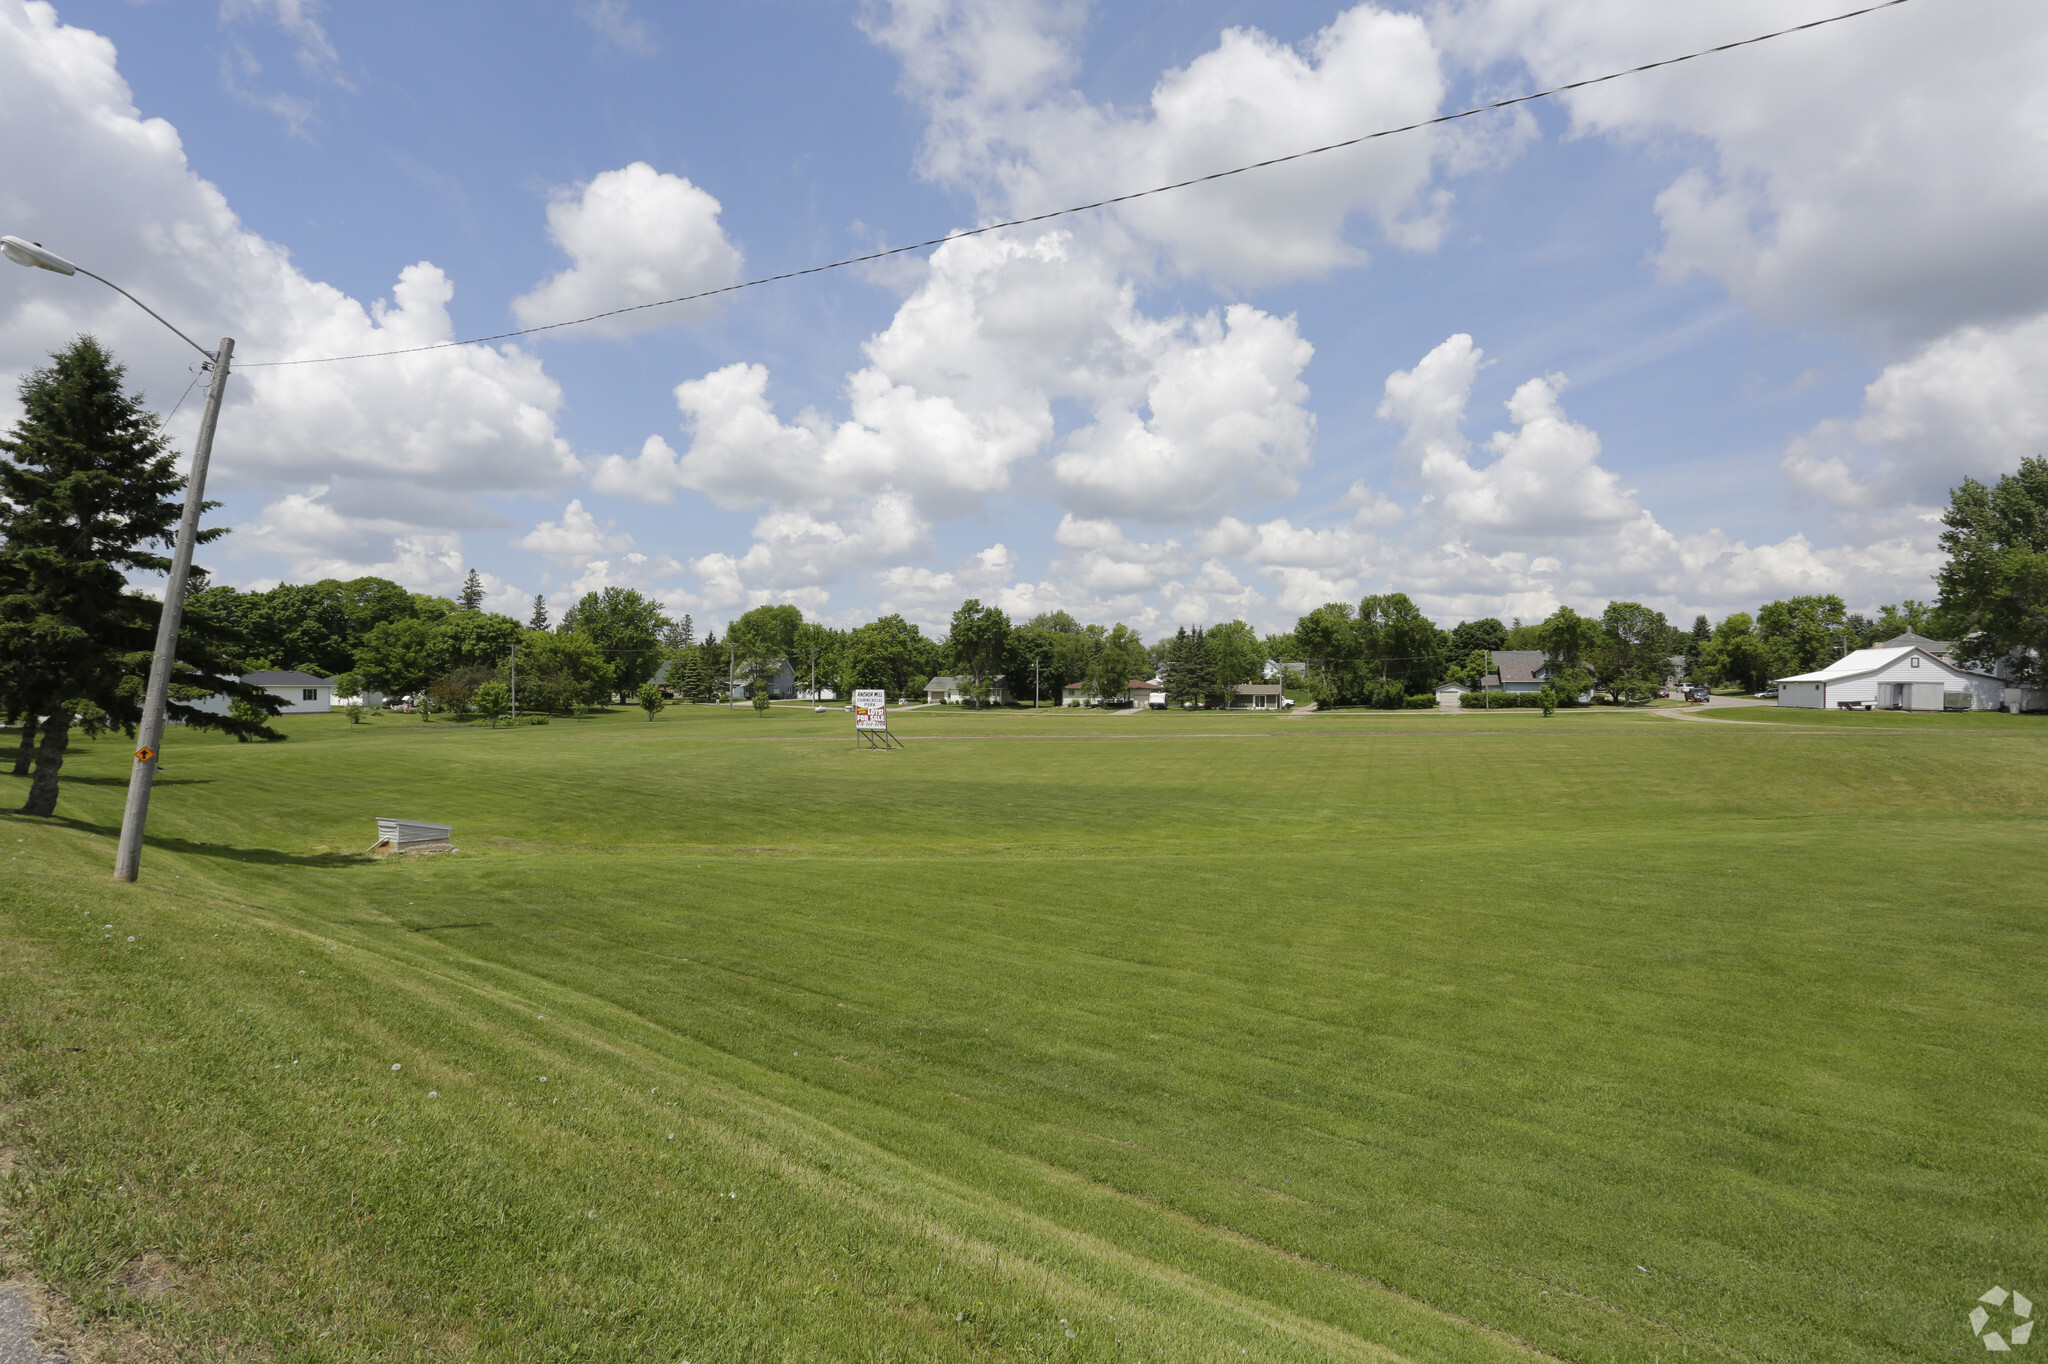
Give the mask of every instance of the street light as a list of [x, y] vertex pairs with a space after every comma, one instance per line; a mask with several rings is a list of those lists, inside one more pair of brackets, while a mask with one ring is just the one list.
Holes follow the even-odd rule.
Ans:
[[12, 235], [0, 237], [0, 253], [17, 264], [69, 276], [81, 273], [119, 292], [203, 355], [212, 375], [195, 447], [145, 696], [115, 864], [114, 880], [133, 883], [137, 878], [150, 796], [166, 717], [168, 688], [173, 671], [184, 597], [204, 496], [205, 478], [235, 341], [224, 337], [215, 351], [209, 351], [119, 286], [35, 243]]

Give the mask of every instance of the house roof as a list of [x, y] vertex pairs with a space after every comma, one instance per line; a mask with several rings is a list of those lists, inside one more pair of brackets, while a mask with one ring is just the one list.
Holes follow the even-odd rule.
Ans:
[[944, 689], [949, 690], [957, 684], [958, 678], [953, 675], [931, 677], [926, 685], [925, 690], [929, 691], [937, 689]]
[[1954, 649], [1954, 642], [1929, 639], [1910, 630], [1889, 640], [1883, 641], [1873, 647], [1882, 649], [1900, 647], [1918, 647], [1939, 655], [1945, 655]]
[[333, 685], [333, 680], [319, 677], [299, 670], [265, 670], [242, 675], [240, 681], [253, 686], [295, 686], [304, 687]]
[[1128, 683], [1127, 690], [1132, 691], [1162, 691], [1166, 689], [1150, 681], [1140, 680], [1133, 680]]
[[1235, 694], [1243, 696], [1268, 695], [1280, 695], [1284, 691], [1280, 684], [1261, 684], [1243, 683], [1237, 685], [1234, 689]]
[[1503, 685], [1515, 683], [1533, 683], [1545, 680], [1543, 673], [1548, 659], [1542, 650], [1489, 650], [1493, 670]]
[[1064, 691], [1075, 691], [1087, 689], [1091, 684], [1084, 681], [1079, 681], [1067, 684], [1061, 689]]
[[1919, 646], [1893, 648], [1881, 647], [1854, 651], [1822, 669], [1791, 676], [1771, 679], [1775, 682], [1829, 682], [1867, 674], [1889, 666], [1908, 654], [1919, 653], [1949, 672], [1975, 676], [1992, 676], [1953, 663]]

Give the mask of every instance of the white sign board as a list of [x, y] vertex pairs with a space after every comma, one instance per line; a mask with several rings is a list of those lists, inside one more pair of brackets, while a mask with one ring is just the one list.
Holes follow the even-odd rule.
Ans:
[[857, 730], [887, 731], [886, 694], [881, 690], [854, 690], [853, 702]]

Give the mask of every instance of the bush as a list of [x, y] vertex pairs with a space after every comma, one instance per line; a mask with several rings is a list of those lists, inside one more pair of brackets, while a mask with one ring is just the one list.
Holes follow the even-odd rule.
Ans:
[[487, 719], [492, 727], [496, 728], [509, 713], [511, 704], [509, 689], [503, 683], [492, 681], [479, 685], [471, 696], [471, 703], [476, 713]]
[[770, 700], [765, 690], [759, 690], [752, 699], [752, 705], [756, 712], [765, 714], [770, 709]]
[[1422, 694], [1405, 697], [1404, 708], [1420, 710], [1437, 708], [1438, 703], [1434, 694]]
[[364, 707], [359, 704], [352, 703], [346, 707], [344, 712], [350, 724], [360, 724], [364, 722], [365, 713]]
[[1541, 709], [1545, 707], [1546, 699], [1543, 692], [1527, 693], [1511, 693], [1496, 691], [1465, 692], [1460, 698], [1460, 707], [1466, 709], [1507, 709], [1524, 708]]

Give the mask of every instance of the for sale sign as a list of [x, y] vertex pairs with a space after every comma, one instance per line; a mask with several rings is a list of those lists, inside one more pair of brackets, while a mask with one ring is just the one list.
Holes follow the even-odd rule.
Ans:
[[881, 690], [854, 690], [853, 702], [857, 730], [887, 731], [886, 694]]

